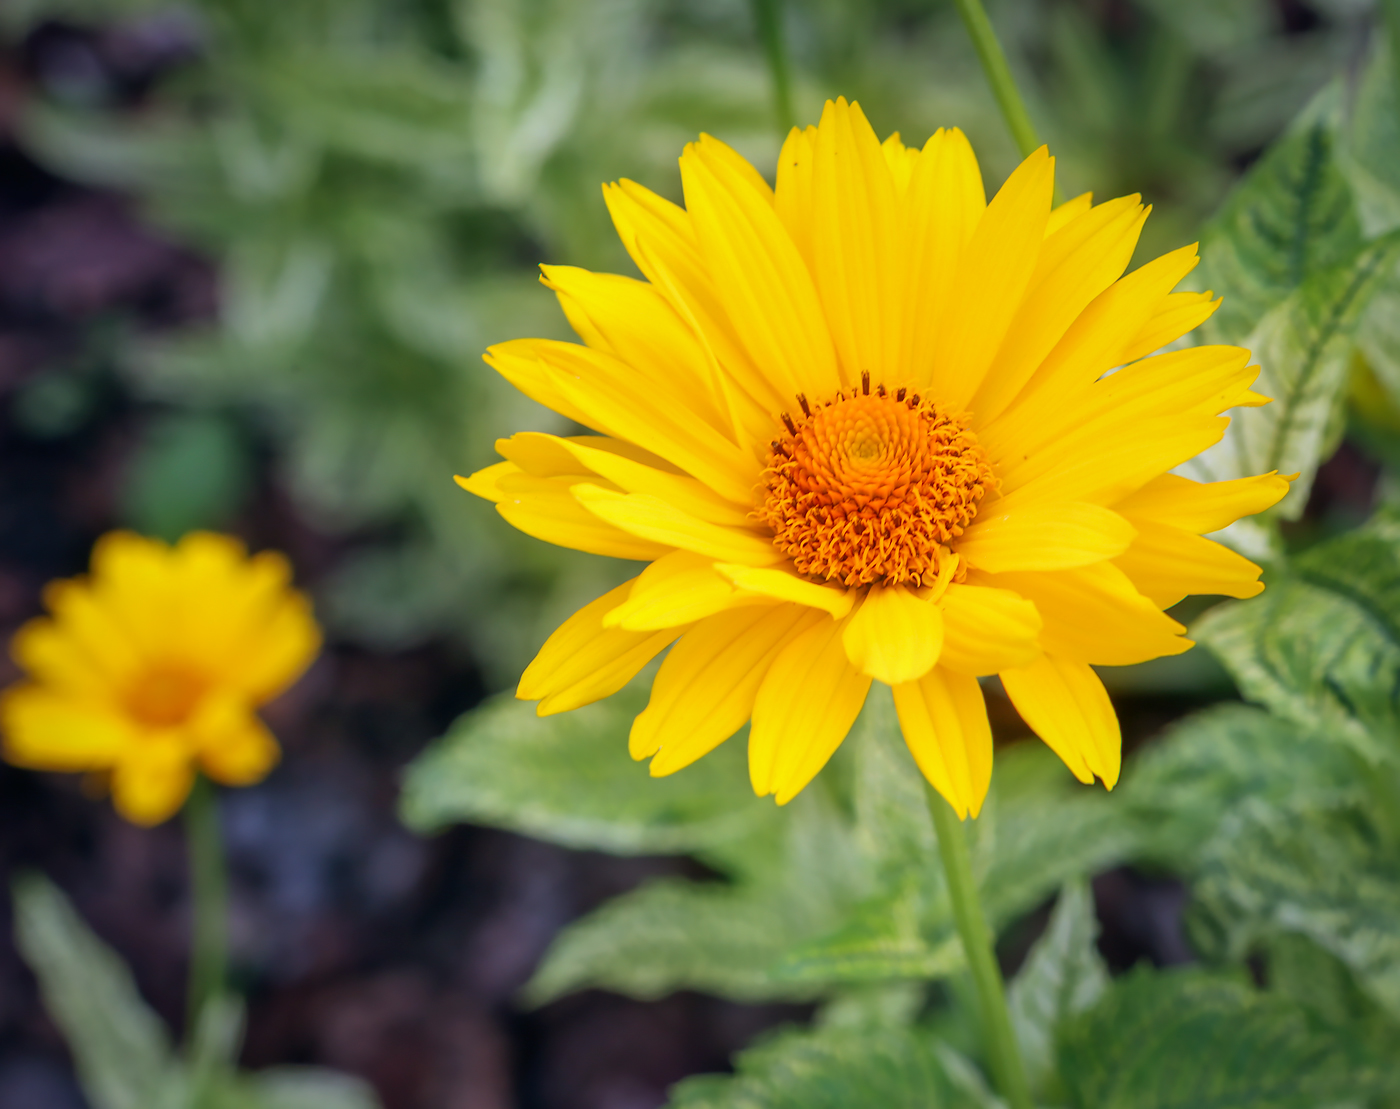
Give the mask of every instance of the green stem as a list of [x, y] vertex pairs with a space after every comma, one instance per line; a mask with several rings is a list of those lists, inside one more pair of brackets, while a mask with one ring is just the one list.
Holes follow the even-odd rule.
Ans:
[[1387, 31], [1393, 83], [1396, 87], [1396, 92], [1400, 95], [1400, 0], [1382, 0], [1381, 7], [1386, 33]]
[[1007, 1007], [1004, 984], [993, 946], [994, 937], [982, 912], [963, 825], [952, 808], [934, 790], [928, 788], [928, 804], [935, 828], [955, 919], [979, 1001], [986, 1045], [996, 1085], [1011, 1109], [1032, 1109], [1028, 1084]]
[[772, 85], [775, 116], [781, 138], [785, 138], [796, 121], [792, 104], [790, 69], [782, 23], [782, 0], [752, 0], [755, 22], [766, 53]]
[[185, 807], [186, 832], [193, 906], [192, 939], [188, 991], [187, 1027], [192, 1034], [207, 1004], [222, 993], [226, 986], [228, 954], [228, 891], [222, 840], [219, 826], [217, 798], [213, 784], [201, 775], [197, 777]]
[[956, 6], [976, 50], [983, 69], [1022, 157], [1027, 156], [1042, 145], [1010, 70], [1006, 57], [984, 8], [981, 0], [955, 0]]

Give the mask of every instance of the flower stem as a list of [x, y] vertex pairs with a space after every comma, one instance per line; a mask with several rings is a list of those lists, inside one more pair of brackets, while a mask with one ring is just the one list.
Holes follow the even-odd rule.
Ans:
[[993, 935], [982, 912], [965, 832], [954, 810], [929, 787], [927, 799], [936, 832], [956, 923], [979, 1000], [985, 1041], [996, 1085], [1011, 1109], [1031, 1109], [1032, 1104], [1025, 1072], [1010, 1020], [1003, 979], [993, 946]]
[[213, 784], [201, 775], [196, 779], [184, 809], [193, 906], [193, 920], [186, 1023], [191, 1035], [207, 1004], [223, 992], [226, 985], [228, 953], [227, 919], [228, 909], [227, 877], [219, 823], [217, 798]]
[[1026, 157], [1042, 145], [1010, 70], [1005, 54], [997, 38], [981, 0], [955, 0], [956, 6], [976, 50], [983, 69], [1022, 157]]
[[794, 124], [795, 118], [792, 103], [790, 69], [782, 23], [782, 0], [752, 0], [755, 22], [766, 53], [772, 85], [775, 117], [781, 138], [785, 139]]

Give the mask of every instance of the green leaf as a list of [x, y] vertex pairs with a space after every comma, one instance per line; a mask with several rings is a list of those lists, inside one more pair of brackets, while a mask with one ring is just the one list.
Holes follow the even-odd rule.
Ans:
[[47, 1011], [62, 1031], [73, 1054], [82, 1086], [96, 1109], [174, 1109], [183, 1085], [162, 1023], [141, 998], [127, 968], [117, 956], [88, 929], [59, 890], [45, 878], [30, 875], [14, 882], [16, 940], [20, 951], [37, 978]]
[[1355, 801], [1359, 791], [1355, 763], [1343, 746], [1308, 732], [1285, 719], [1252, 706], [1225, 703], [1189, 716], [1143, 750], [1125, 776], [1120, 799], [1138, 818], [1145, 836], [1143, 853], [1154, 860], [1191, 872], [1198, 864], [1203, 847], [1218, 834], [1222, 819], [1246, 798], [1255, 798], [1267, 804], [1297, 803], [1300, 798], [1315, 806], [1335, 806]]
[[644, 708], [646, 691], [629, 690], [586, 708], [541, 719], [532, 706], [503, 695], [458, 719], [448, 733], [409, 767], [401, 803], [402, 819], [418, 832], [432, 831], [458, 821], [495, 825], [572, 847], [599, 849], [621, 854], [667, 854], [693, 851], [749, 834], [774, 813], [771, 805], [754, 797], [743, 762], [745, 744], [737, 737], [687, 769], [666, 778], [650, 778], [645, 764], [632, 761], [626, 750], [631, 720]]
[[742, 1000], [814, 997], [825, 983], [784, 980], [773, 975], [773, 966], [797, 945], [836, 927], [849, 908], [870, 892], [870, 869], [856, 849], [849, 825], [834, 808], [828, 791], [818, 782], [781, 811], [781, 822], [730, 846], [733, 855], [713, 854], [705, 856], [734, 876], [732, 881], [693, 882], [679, 879], [656, 880], [614, 899], [562, 931], [524, 992], [527, 1001], [537, 1005], [574, 990], [597, 986], [648, 1000], [688, 987]]
[[1384, 515], [1364, 528], [1314, 548], [1295, 561], [1294, 572], [1273, 582], [1260, 598], [1218, 606], [1196, 625], [1192, 633], [1222, 659], [1246, 696], [1312, 733], [1344, 740], [1372, 761], [1400, 756], [1400, 569], [1400, 523]]
[[1376, 235], [1400, 226], [1400, 89], [1392, 56], [1384, 35], [1376, 33], [1373, 37], [1372, 55], [1360, 78], [1342, 129], [1341, 165], [1354, 192], [1363, 227], [1368, 235]]
[[1331, 118], [1336, 89], [1326, 90], [1304, 114], [1296, 128], [1273, 145], [1241, 181], [1201, 236], [1201, 261], [1193, 282], [1223, 297], [1222, 306], [1200, 330], [1205, 342], [1241, 343], [1259, 324], [1265, 315], [1316, 274], [1335, 268], [1349, 266], [1361, 246], [1360, 229], [1349, 187], [1335, 161]]
[[380, 1102], [370, 1088], [360, 1080], [331, 1071], [308, 1067], [278, 1067], [260, 1071], [248, 1078], [247, 1083], [257, 1109], [379, 1109]]
[[1068, 883], [1062, 890], [1047, 927], [1009, 988], [1008, 1002], [1012, 1022], [1032, 1089], [1045, 1091], [1055, 1076], [1054, 1052], [1056, 1032], [1066, 1021], [1091, 1007], [1109, 985], [1108, 970], [1094, 945], [1099, 931], [1092, 894], [1086, 882]]
[[[1356, 327], [1372, 296], [1393, 271], [1400, 256], [1400, 233], [1394, 233], [1359, 249], [1340, 264], [1323, 269], [1307, 268], [1296, 291], [1266, 311], [1249, 334], [1234, 339], [1252, 352], [1262, 368], [1253, 390], [1272, 399], [1272, 404], [1235, 411], [1222, 440], [1181, 468], [1184, 475], [1203, 481], [1225, 480], [1270, 471], [1301, 474], [1276, 511], [1290, 520], [1302, 514], [1317, 465], [1334, 449], [1341, 430], [1341, 407]], [[1305, 256], [1310, 268], [1317, 259]]]
[[1066, 882], [1095, 873], [1137, 853], [1143, 834], [1124, 806], [1101, 787], [1080, 785], [1054, 753], [1038, 741], [1030, 740], [997, 750], [991, 794], [980, 818], [974, 823], [973, 862], [980, 875], [983, 907], [994, 927], [999, 929], [1046, 900]]
[[702, 1076], [686, 1079], [672, 1088], [668, 1109], [852, 1109], [857, 1106], [884, 1109], [992, 1109], [993, 1100], [950, 1078], [939, 1044], [927, 1032], [916, 1029], [878, 1026], [864, 1029], [837, 1029], [783, 1032], [737, 1056], [735, 1076]]
[[1374, 829], [1356, 812], [1271, 807], [1256, 800], [1237, 807], [1213, 842], [1194, 884], [1192, 932], [1205, 947], [1239, 959], [1269, 936], [1290, 933], [1303, 935], [1350, 967], [1365, 990], [1396, 1017], [1400, 1017], [1400, 879], [1394, 846], [1378, 842]]
[[1075, 1109], [1311, 1109], [1400, 1090], [1400, 1072], [1388, 1061], [1377, 1057], [1347, 1033], [1313, 1024], [1302, 1009], [1283, 997], [1258, 992], [1241, 982], [1194, 970], [1159, 973], [1143, 969], [1117, 981], [1098, 1005], [1072, 1024], [1062, 1035], [1059, 1053], [1060, 1073]]

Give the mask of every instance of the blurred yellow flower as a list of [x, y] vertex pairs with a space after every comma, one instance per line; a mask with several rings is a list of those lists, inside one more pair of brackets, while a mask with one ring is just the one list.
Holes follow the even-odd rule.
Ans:
[[286, 689], [315, 658], [322, 641], [307, 598], [289, 587], [290, 565], [282, 555], [266, 551], [250, 558], [240, 541], [221, 535], [193, 532], [174, 547], [127, 532], [112, 532], [96, 543], [88, 577], [52, 582], [44, 597], [52, 616], [32, 619], [13, 637], [12, 655], [30, 677], [0, 694], [0, 722], [6, 759], [18, 765], [43, 770], [109, 772], [114, 803], [124, 817], [144, 826], [161, 822], [181, 807], [198, 769], [222, 784], [247, 785], [262, 779], [279, 758], [279, 747], [254, 710]]
[[780, 155], [775, 189], [732, 149], [705, 135], [681, 156], [684, 210], [628, 180], [604, 188], [615, 226], [646, 281], [551, 265], [543, 273], [584, 345], [525, 339], [492, 347], [486, 360], [527, 395], [600, 434], [566, 437], [524, 432], [496, 444], [505, 461], [459, 481], [523, 532], [566, 547], [651, 563], [640, 575], [577, 612], [545, 644], [517, 689], [546, 715], [609, 696], [673, 642], [630, 737], [631, 752], [662, 776], [691, 763], [750, 721], [749, 762], [754, 790], [786, 803], [815, 776], [848, 732], [874, 679], [892, 685], [904, 736], [923, 773], [961, 815], [978, 813], [990, 781], [993, 745], [978, 677], [997, 673], [1022, 716], [1082, 781], [1115, 784], [1121, 759], [1118, 720], [1093, 665], [1125, 665], [1187, 650], [1183, 627], [1162, 612], [1191, 592], [1249, 597], [1262, 589], [1256, 565], [1201, 536], [1277, 502], [1288, 483], [1274, 474], [1204, 486], [1167, 472], [1220, 439], [1228, 407], [1260, 404], [1247, 351], [1231, 346], [1190, 347], [1146, 358], [1201, 323], [1219, 303], [1208, 293], [1172, 291], [1198, 261], [1191, 245], [1124, 274], [1148, 211], [1134, 195], [1093, 206], [1088, 194], [1052, 209], [1053, 161], [1043, 148], [1026, 159], [988, 203], [974, 153], [959, 130], [939, 130], [921, 150], [877, 138], [857, 105], [828, 102], [819, 127], [791, 131]]

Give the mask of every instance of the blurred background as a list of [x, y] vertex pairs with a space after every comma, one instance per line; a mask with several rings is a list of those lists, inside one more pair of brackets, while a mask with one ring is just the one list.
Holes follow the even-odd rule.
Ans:
[[[647, 1004], [593, 991], [527, 1011], [515, 995], [560, 927], [650, 875], [698, 872], [693, 862], [572, 852], [492, 829], [464, 827], [424, 840], [402, 827], [395, 812], [401, 768], [461, 712], [508, 686], [560, 618], [627, 576], [623, 565], [530, 541], [450, 480], [494, 460], [493, 439], [520, 429], [558, 430], [557, 418], [512, 391], [479, 361], [487, 344], [520, 335], [567, 337], [566, 323], [535, 269], [543, 261], [634, 273], [608, 222], [599, 183], [629, 176], [679, 201], [678, 152], [703, 129], [771, 168], [781, 137], [767, 62], [750, 0], [0, 0], [0, 637], [39, 612], [43, 582], [83, 571], [93, 539], [117, 525], [172, 539], [195, 527], [226, 530], [291, 555], [332, 643], [309, 677], [267, 713], [287, 757], [265, 784], [223, 798], [234, 883], [233, 945], [238, 982], [250, 998], [247, 1066], [313, 1061], [364, 1075], [391, 1109], [653, 1109], [680, 1076], [718, 1068], [761, 1029], [805, 1012], [798, 1006], [743, 1006], [690, 993]], [[1332, 76], [1358, 65], [1376, 17], [1369, 0], [1004, 0], [989, 6], [1068, 195], [1142, 193], [1154, 206], [1139, 258], [1190, 242], [1244, 169]], [[938, 125], [962, 126], [978, 151], [990, 193], [1015, 164], [1013, 147], [947, 0], [788, 0], [780, 8], [799, 122], [815, 121], [826, 97], [858, 98], [878, 131], [920, 143]], [[145, 996], [174, 1024], [181, 1018], [188, 914], [180, 828], [135, 829], [83, 794], [80, 780], [0, 768], [0, 871], [42, 868], [68, 891], [87, 920], [130, 961]], [[0, 1107], [82, 1109], [66, 1052], [6, 934], [0, 945]], [[1173, 882], [1122, 869], [1095, 882], [1104, 953], [1114, 967], [1189, 959], [1179, 920], [1184, 894]], [[1130, 746], [1202, 703], [1234, 695], [1225, 673], [1201, 651], [1113, 674]], [[1354, 424], [1291, 533], [1299, 544], [1359, 522], [1370, 511], [1379, 471], [1364, 427]], [[1012, 709], [997, 701], [998, 738], [1023, 734]]]

